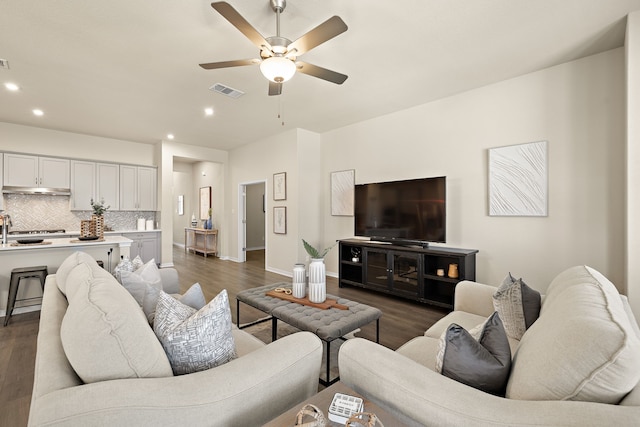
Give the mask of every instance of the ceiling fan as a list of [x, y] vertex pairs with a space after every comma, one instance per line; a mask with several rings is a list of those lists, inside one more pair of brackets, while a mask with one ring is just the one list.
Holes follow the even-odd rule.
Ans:
[[210, 5], [249, 39], [256, 46], [260, 49], [260, 59], [235, 60], [200, 64], [203, 69], [215, 69], [260, 64], [261, 73], [269, 80], [268, 95], [281, 95], [283, 83], [290, 79], [297, 71], [315, 77], [337, 84], [342, 84], [349, 76], [325, 68], [297, 60], [299, 56], [346, 31], [348, 27], [340, 17], [334, 16], [308, 32], [293, 42], [280, 36], [280, 15], [285, 9], [287, 0], [270, 0], [270, 4], [276, 15], [276, 35], [265, 38], [227, 2], [214, 2]]

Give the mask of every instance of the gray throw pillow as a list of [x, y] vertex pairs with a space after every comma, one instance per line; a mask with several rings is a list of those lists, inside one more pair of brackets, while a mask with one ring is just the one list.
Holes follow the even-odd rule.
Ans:
[[[188, 306], [197, 310], [199, 310], [206, 305], [206, 301], [203, 292], [199, 283], [195, 283], [182, 295], [176, 297], [179, 301]], [[159, 296], [162, 290], [148, 285], [143, 300], [142, 307], [149, 324], [153, 325], [155, 316], [156, 308]]]
[[237, 357], [232, 330], [232, 321], [227, 292], [224, 290], [208, 304], [200, 310], [196, 310], [182, 303], [164, 292], [160, 292], [155, 315], [154, 330], [166, 353], [175, 375], [186, 374], [206, 370], [233, 360]]
[[441, 338], [442, 357], [441, 368], [441, 373], [446, 376], [462, 383], [494, 395], [504, 396], [511, 367], [511, 353], [508, 340], [500, 317], [496, 311], [485, 323], [477, 340], [467, 331], [462, 327], [456, 324], [450, 325]]
[[541, 305], [541, 296], [539, 292], [527, 286], [521, 278], [517, 280], [509, 273], [493, 296], [494, 309], [499, 313], [500, 317], [503, 322], [507, 335], [513, 339], [520, 340], [528, 328], [536, 321], [539, 316]]

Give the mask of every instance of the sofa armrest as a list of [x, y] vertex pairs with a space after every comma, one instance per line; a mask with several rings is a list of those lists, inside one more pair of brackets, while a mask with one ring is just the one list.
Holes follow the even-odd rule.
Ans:
[[215, 368], [193, 374], [164, 378], [115, 380], [58, 389], [33, 399], [29, 422], [29, 426], [50, 425], [79, 426], [102, 425], [178, 425], [201, 426], [261, 425], [316, 393], [322, 355], [322, 342], [310, 332], [301, 332], [280, 339], [251, 353]]
[[179, 282], [178, 273], [176, 269], [172, 268], [162, 268], [157, 271], [159, 271], [164, 292], [171, 294], [180, 294], [180, 286]]
[[497, 288], [493, 286], [465, 280], [458, 283], [455, 288], [454, 307], [454, 311], [461, 311], [486, 317], [489, 317], [494, 311], [493, 301], [492, 297]]
[[640, 416], [640, 407], [625, 407], [613, 405], [572, 401], [524, 401], [507, 399], [488, 394], [443, 376], [383, 346], [359, 338], [349, 340], [341, 346], [339, 354], [339, 365], [341, 380], [354, 390], [396, 416], [409, 425], [440, 426], [506, 426], [557, 425], [570, 426], [635, 425]]

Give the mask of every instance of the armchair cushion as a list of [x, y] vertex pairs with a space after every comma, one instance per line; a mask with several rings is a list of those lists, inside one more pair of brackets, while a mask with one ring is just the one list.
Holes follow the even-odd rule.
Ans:
[[640, 364], [637, 359], [640, 352], [640, 341], [615, 286], [600, 273], [586, 266], [578, 266], [567, 270], [556, 277], [549, 286], [540, 317], [523, 336], [513, 361], [512, 371], [507, 390], [507, 398], [527, 400], [576, 400], [616, 404], [640, 381]]

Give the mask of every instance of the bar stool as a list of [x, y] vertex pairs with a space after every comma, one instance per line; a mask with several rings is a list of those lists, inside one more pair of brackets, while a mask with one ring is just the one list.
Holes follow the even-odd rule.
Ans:
[[[8, 296], [6, 313], [4, 323], [4, 327], [6, 327], [12, 314], [16, 301], [25, 301], [35, 299], [40, 297], [25, 298], [16, 300], [17, 295], [20, 282], [22, 279], [33, 278], [38, 278], [40, 281], [43, 292], [44, 292], [45, 279], [48, 273], [47, 266], [39, 266], [35, 267], [28, 267], [16, 268], [11, 271], [10, 284]], [[31, 304], [22, 307], [25, 307], [38, 304]]]

